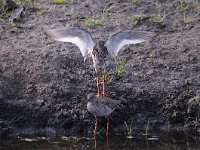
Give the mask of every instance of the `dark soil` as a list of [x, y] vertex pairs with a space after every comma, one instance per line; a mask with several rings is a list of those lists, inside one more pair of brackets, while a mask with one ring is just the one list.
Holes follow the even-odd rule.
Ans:
[[[122, 73], [118, 75], [114, 65], [110, 70], [108, 74], [108, 80], [107, 93], [109, 97], [123, 101], [121, 107], [115, 110], [111, 117], [111, 131], [116, 132], [124, 133], [126, 130], [124, 123], [131, 124], [133, 129], [155, 129], [169, 130], [173, 129], [182, 130], [200, 130], [200, 37], [199, 4], [189, 0], [185, 2], [188, 6], [187, 10], [182, 10], [182, 4], [177, 0], [165, 0], [160, 1], [154, 0], [140, 0], [134, 3], [129, 0], [122, 1], [116, 0], [87, 0], [83, 1], [75, 0], [71, 0], [59, 6], [48, 1], [44, 1], [42, 6], [38, 2], [36, 6], [31, 5], [26, 8], [22, 16], [14, 24], [9, 22], [8, 19], [11, 12], [7, 12], [0, 21], [0, 124], [0, 134], [13, 132], [26, 134], [47, 132], [54, 133], [85, 133], [92, 132], [94, 117], [86, 111], [86, 105], [82, 105], [86, 98], [87, 94], [91, 92], [97, 92], [96, 85], [95, 76], [91, 61], [84, 62], [78, 47], [69, 43], [63, 43], [54, 41], [45, 35], [43, 28], [46, 27], [50, 29], [64, 26], [75, 27], [80, 27], [90, 31], [95, 39], [103, 38], [106, 39], [112, 34], [119, 31], [128, 30], [143, 30], [156, 32], [156, 36], [151, 41], [138, 45], [127, 46], [119, 53], [118, 62], [123, 62]], [[94, 19], [100, 19], [102, 22], [92, 25], [85, 22], [85, 18]], [[99, 130], [104, 129], [105, 120], [102, 118], [100, 122]], [[163, 21], [158, 19], [159, 15], [166, 16]], [[141, 16], [137, 22], [135, 15]]]

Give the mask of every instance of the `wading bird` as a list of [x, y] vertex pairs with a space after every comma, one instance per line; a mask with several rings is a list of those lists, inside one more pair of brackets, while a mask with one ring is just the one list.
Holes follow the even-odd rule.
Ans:
[[96, 75], [96, 79], [98, 91], [97, 95], [99, 96], [101, 95], [100, 90], [100, 84], [98, 76], [98, 72], [102, 67], [103, 71], [103, 90], [102, 95], [106, 97], [105, 86], [106, 66], [106, 62], [110, 60], [110, 58], [114, 58], [115, 62], [118, 53], [122, 47], [126, 45], [133, 44], [141, 43], [150, 39], [154, 36], [154, 32], [140, 31], [132, 31], [134, 30], [126, 31], [122, 31], [114, 34], [110, 36], [107, 42], [101, 40], [99, 41], [95, 44], [93, 41], [91, 34], [87, 31], [83, 29], [79, 28], [68, 28], [64, 27], [64, 28], [53, 29], [44, 31], [52, 38], [57, 41], [66, 42], [70, 42], [78, 46], [83, 56], [85, 61], [87, 57], [91, 57], [93, 61], [93, 66], [95, 70]]
[[107, 119], [107, 123], [106, 134], [108, 137], [109, 123], [110, 125], [109, 121], [109, 117], [110, 115], [116, 108], [121, 102], [120, 100], [114, 100], [108, 97], [101, 96], [97, 96], [93, 93], [91, 93], [87, 95], [87, 109], [90, 113], [94, 115], [96, 120], [95, 125], [94, 131], [94, 135], [96, 135], [96, 132], [98, 124], [98, 118], [97, 118], [98, 116], [102, 117], [106, 117]]

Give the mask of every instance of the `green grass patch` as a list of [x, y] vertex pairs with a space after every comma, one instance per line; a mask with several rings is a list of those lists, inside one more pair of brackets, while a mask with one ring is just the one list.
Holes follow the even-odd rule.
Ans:
[[134, 4], [136, 4], [140, 2], [140, 0], [130, 0], [128, 1]]
[[178, 1], [178, 6], [177, 7], [180, 12], [184, 12], [188, 9], [189, 5], [189, 4], [184, 1]]
[[192, 23], [200, 20], [200, 12], [199, 12], [193, 16], [186, 16], [186, 15], [184, 12], [183, 22], [186, 24]]
[[124, 68], [125, 62], [123, 61], [119, 61], [117, 64], [116, 68], [117, 72], [118, 77], [119, 76], [122, 76], [123, 70], [124, 72]]
[[138, 24], [143, 20], [145, 16], [143, 15], [135, 15], [128, 18], [130, 19], [130, 20], [133, 25], [137, 25]]
[[90, 26], [103, 25], [105, 22], [103, 18], [99, 19], [93, 19], [88, 18], [84, 19], [84, 22], [85, 24]]
[[115, 79], [115, 76], [112, 74], [107, 74], [106, 76], [106, 80], [105, 80], [108, 85], [112, 84]]
[[61, 5], [65, 4], [66, 0], [53, 0], [53, 3], [57, 5]]
[[28, 4], [32, 3], [32, 0], [15, 0], [16, 4], [22, 6], [27, 6]]
[[129, 126], [127, 123], [128, 122], [124, 122], [127, 135], [127, 138], [133, 138], [133, 131], [131, 125], [132, 127], [132, 122]]
[[195, 7], [197, 12], [200, 12], [200, 0], [193, 0], [192, 2], [194, 7]]
[[165, 22], [167, 15], [161, 15], [160, 14], [152, 16], [151, 21], [153, 24], [163, 24]]

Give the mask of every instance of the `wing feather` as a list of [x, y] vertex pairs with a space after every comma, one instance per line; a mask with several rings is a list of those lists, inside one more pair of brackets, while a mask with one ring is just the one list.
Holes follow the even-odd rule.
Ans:
[[126, 45], [133, 44], [141, 43], [150, 39], [154, 36], [154, 34], [153, 32], [141, 31], [121, 31], [123, 32], [119, 32], [115, 34], [111, 35], [106, 44], [106, 46], [107, 48], [109, 53], [115, 58], [122, 47]]
[[85, 57], [86, 57], [92, 53], [94, 47], [94, 43], [92, 39], [91, 34], [87, 31], [84, 30], [80, 28], [60, 28], [56, 29], [46, 30], [44, 31], [52, 38], [57, 41], [65, 42], [69, 42], [74, 44], [78, 46], [84, 58]]

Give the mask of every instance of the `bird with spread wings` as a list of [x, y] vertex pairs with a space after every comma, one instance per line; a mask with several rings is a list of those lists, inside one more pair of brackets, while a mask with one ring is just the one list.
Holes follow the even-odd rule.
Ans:
[[106, 94], [105, 89], [106, 63], [110, 57], [115, 59], [116, 60], [117, 55], [122, 48], [126, 45], [141, 43], [151, 39], [154, 35], [154, 32], [140, 31], [136, 31], [132, 30], [128, 31], [122, 31], [114, 34], [110, 36], [107, 42], [101, 40], [99, 41], [95, 44], [90, 33], [87, 31], [83, 29], [79, 28], [68, 28], [64, 27], [64, 28], [53, 29], [44, 31], [52, 38], [57, 41], [66, 42], [70, 42], [78, 46], [85, 61], [87, 57], [91, 57], [93, 61], [93, 66], [95, 70], [98, 91], [97, 95], [99, 96], [101, 95], [100, 88], [100, 84], [98, 76], [98, 72], [100, 68], [103, 68], [104, 72], [103, 73], [103, 90], [102, 95], [105, 96]]

